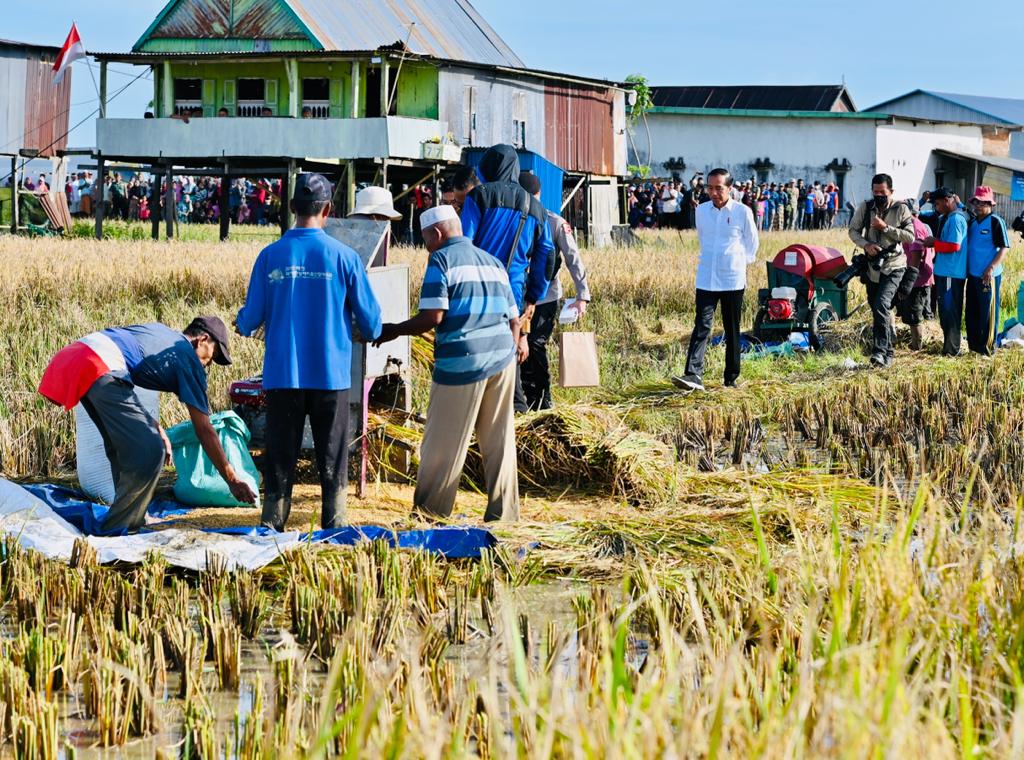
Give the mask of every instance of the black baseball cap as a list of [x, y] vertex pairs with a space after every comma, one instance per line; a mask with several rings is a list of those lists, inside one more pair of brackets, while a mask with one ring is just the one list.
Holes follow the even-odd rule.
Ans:
[[531, 196], [541, 191], [541, 182], [537, 175], [527, 171], [524, 171], [520, 173], [518, 180], [520, 184]]
[[947, 187], [940, 187], [930, 193], [930, 200], [933, 201], [954, 197], [955, 194], [953, 190]]
[[224, 323], [218, 316], [197, 316], [184, 331], [187, 333], [197, 331], [205, 332], [214, 343], [216, 348], [213, 361], [221, 366], [227, 366], [233, 364], [229, 353], [228, 332]]
[[331, 186], [323, 175], [316, 173], [303, 173], [296, 176], [292, 199], [297, 201], [314, 202], [331, 201], [333, 196]]

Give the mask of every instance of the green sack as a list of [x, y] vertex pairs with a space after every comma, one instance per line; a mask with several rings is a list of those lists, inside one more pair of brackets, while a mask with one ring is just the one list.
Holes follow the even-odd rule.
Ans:
[[[174, 488], [175, 498], [183, 504], [208, 507], [213, 506], [233, 507], [248, 506], [236, 500], [225, 482], [201, 447], [191, 422], [185, 422], [166, 430], [172, 446], [174, 465], [178, 476]], [[229, 463], [241, 480], [247, 482], [258, 495], [260, 476], [248, 448], [251, 433], [241, 418], [231, 410], [211, 415], [210, 421], [219, 438]]]

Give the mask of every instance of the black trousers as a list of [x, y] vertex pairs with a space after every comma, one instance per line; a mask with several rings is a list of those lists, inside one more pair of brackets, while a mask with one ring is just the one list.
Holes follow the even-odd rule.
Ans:
[[726, 345], [726, 364], [724, 378], [726, 383], [734, 381], [740, 376], [741, 347], [740, 342], [740, 320], [744, 293], [743, 289], [732, 291], [709, 291], [696, 289], [696, 312], [694, 328], [689, 344], [685, 374], [703, 379], [705, 357], [716, 310], [721, 303], [722, 318]]
[[905, 270], [901, 268], [889, 274], [880, 274], [879, 283], [868, 282], [866, 286], [869, 304], [871, 308], [873, 317], [873, 337], [872, 356], [877, 355], [891, 360], [894, 355], [895, 331], [892, 319], [892, 307]]
[[944, 336], [943, 355], [950, 356], [958, 356], [961, 350], [963, 312], [966, 281], [962, 279], [947, 277], [935, 276], [935, 288], [937, 296], [939, 317]]
[[531, 331], [528, 337], [529, 357], [521, 367], [521, 381], [527, 408], [532, 411], [547, 409], [552, 407], [551, 386], [551, 377], [547, 350], [560, 309], [559, 301], [536, 305], [531, 325]]
[[297, 461], [300, 453], [306, 417], [309, 417], [322, 493], [321, 525], [325, 530], [345, 525], [348, 470], [349, 391], [299, 390], [281, 390], [267, 391], [267, 416], [265, 470], [266, 496], [260, 523], [279, 532], [283, 530], [289, 517]]

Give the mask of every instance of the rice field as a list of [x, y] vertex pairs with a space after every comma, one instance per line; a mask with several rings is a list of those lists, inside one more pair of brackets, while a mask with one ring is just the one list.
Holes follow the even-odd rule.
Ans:
[[[495, 528], [499, 547], [477, 562], [451, 561], [374, 544], [347, 550], [305, 547], [260, 572], [175, 573], [156, 556], [134, 568], [101, 567], [84, 543], [69, 566], [45, 561], [8, 541], [1, 546], [0, 756], [242, 758], [301, 757], [1024, 757], [1024, 566], [1021, 562], [1024, 467], [1024, 355], [1004, 351], [993, 359], [938, 357], [934, 338], [920, 355], [900, 348], [895, 367], [881, 373], [864, 368], [862, 312], [842, 328], [834, 354], [745, 361], [743, 387], [732, 393], [718, 387], [723, 353], [711, 349], [707, 394], [680, 396], [666, 380], [681, 371], [693, 313], [695, 240], [688, 234], [652, 233], [636, 247], [584, 252], [596, 298], [582, 326], [599, 334], [603, 388], [556, 392], [557, 409], [518, 421], [523, 520]], [[105, 326], [155, 319], [183, 327], [198, 311], [233, 317], [261, 242], [39, 241], [0, 237], [6, 276], [0, 283], [0, 324], [8, 349], [0, 355], [0, 454], [5, 478], [73, 478], [74, 419], [37, 398], [33, 387], [52, 352], [82, 334]], [[349, 505], [353, 521], [412, 528], [410, 486], [390, 480], [384, 467], [369, 500]], [[228, 382], [260, 371], [261, 344], [238, 338], [232, 375], [211, 371], [211, 397], [224, 408]], [[482, 513], [479, 464], [471, 459], [456, 521], [473, 523]], [[816, 237], [764, 235], [761, 260], [795, 239], [851, 249], [841, 231]], [[420, 430], [406, 419], [377, 418], [378, 434], [416, 448]], [[201, 510], [187, 522], [249, 524], [256, 515], [243, 510]], [[429, 345], [420, 345], [414, 406], [425, 410]], [[295, 529], [311, 519], [317, 489], [305, 488], [293, 515]], [[1017, 248], [1004, 279], [1004, 310], [1016, 308]], [[421, 277], [425, 252], [401, 248], [395, 255]], [[168, 399], [162, 411], [166, 425], [183, 419], [182, 407]], [[766, 281], [761, 263], [752, 270], [751, 292]], [[751, 295], [743, 323], [754, 320]]]

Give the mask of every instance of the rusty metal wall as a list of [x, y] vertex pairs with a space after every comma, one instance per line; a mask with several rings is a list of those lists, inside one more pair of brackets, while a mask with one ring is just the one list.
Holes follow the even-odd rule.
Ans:
[[42, 157], [53, 157], [57, 150], [66, 150], [69, 118], [71, 84], [73, 73], [69, 68], [58, 86], [53, 84], [52, 59], [46, 60], [37, 53], [27, 53], [26, 58], [24, 105], [24, 143], [17, 147], [39, 150]]
[[200, 39], [223, 38], [280, 39], [304, 39], [307, 33], [284, 4], [259, 0], [184, 0], [173, 9], [150, 35], [154, 39]]
[[546, 158], [567, 171], [610, 176], [616, 175], [614, 127], [614, 91], [569, 84], [547, 84], [545, 88]]

